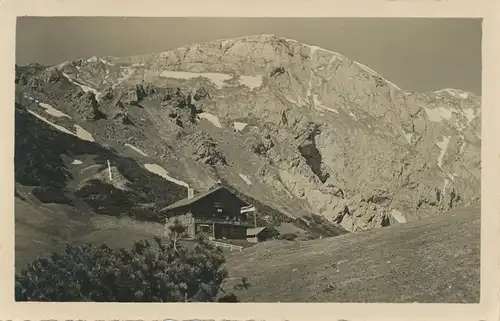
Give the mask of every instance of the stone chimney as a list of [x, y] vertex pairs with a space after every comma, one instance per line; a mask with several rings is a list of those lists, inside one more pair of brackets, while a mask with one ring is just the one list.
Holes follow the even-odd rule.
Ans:
[[192, 189], [189, 185], [187, 188], [188, 188], [188, 199], [190, 199], [194, 197], [194, 192], [193, 187]]

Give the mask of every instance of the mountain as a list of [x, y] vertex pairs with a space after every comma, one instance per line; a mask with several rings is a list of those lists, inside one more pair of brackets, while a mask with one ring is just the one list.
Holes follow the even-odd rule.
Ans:
[[[478, 203], [480, 199], [481, 121], [480, 97], [453, 88], [427, 93], [404, 91], [371, 69], [340, 54], [273, 35], [258, 35], [189, 45], [171, 51], [130, 57], [94, 57], [64, 62], [53, 67], [36, 64], [16, 67], [16, 193], [34, 204], [62, 204], [81, 214], [130, 217], [139, 222], [157, 223], [163, 221], [159, 209], [187, 196], [187, 185], [199, 192], [209, 189], [220, 181], [257, 207], [260, 223], [276, 224], [293, 223], [313, 236], [328, 236], [404, 223]], [[107, 161], [114, 177], [108, 177]]]

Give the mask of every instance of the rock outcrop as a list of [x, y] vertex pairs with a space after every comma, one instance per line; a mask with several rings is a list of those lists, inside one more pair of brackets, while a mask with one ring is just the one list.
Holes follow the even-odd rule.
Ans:
[[217, 165], [221, 165], [225, 166], [228, 165], [227, 159], [223, 153], [218, 147], [217, 142], [212, 138], [206, 134], [202, 132], [198, 132], [188, 136], [184, 139], [184, 143], [188, 150], [191, 151], [192, 156], [195, 160], [205, 164], [213, 166]]
[[73, 112], [77, 114], [79, 118], [85, 121], [94, 121], [98, 119], [103, 116], [99, 109], [99, 105], [93, 92], [85, 92], [79, 88], [68, 96], [69, 100], [70, 99]]

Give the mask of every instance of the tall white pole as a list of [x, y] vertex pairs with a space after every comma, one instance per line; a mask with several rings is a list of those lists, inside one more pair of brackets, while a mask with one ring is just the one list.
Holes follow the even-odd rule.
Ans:
[[107, 161], [109, 176], [110, 181], [112, 181], [112, 174], [110, 165], [110, 161], [108, 159]]

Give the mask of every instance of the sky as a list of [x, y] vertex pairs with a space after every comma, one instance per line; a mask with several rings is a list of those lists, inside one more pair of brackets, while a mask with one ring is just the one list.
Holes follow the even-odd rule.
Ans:
[[261, 34], [274, 34], [340, 53], [373, 69], [403, 89], [424, 92], [447, 88], [453, 88], [481, 94], [481, 54], [482, 20], [466, 18], [191, 18], [152, 18], [148, 17], [132, 18], [108, 17], [19, 17], [17, 22], [16, 43], [16, 63], [22, 65], [34, 62], [53, 65], [64, 61], [95, 56], [127, 56], [171, 50], [184, 45], [211, 40]]

